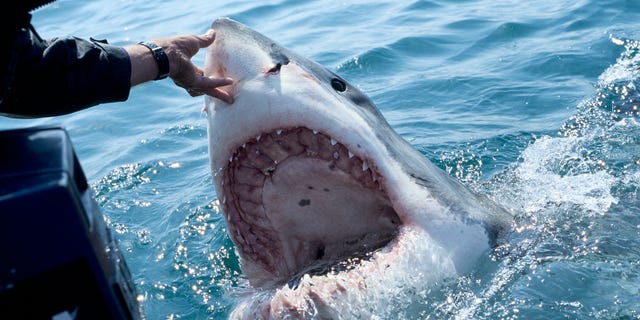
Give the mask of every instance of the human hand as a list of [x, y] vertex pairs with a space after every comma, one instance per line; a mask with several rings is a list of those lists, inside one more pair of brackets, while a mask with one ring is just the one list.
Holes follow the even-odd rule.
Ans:
[[191, 59], [201, 48], [205, 48], [212, 44], [215, 39], [215, 34], [214, 30], [210, 30], [201, 36], [189, 35], [157, 39], [153, 41], [164, 49], [169, 58], [170, 68], [169, 77], [179, 86], [185, 89], [192, 96], [197, 96], [205, 94], [218, 98], [230, 104], [233, 100], [232, 96], [217, 87], [233, 84], [233, 80], [229, 78], [211, 78], [204, 76], [203, 70], [192, 63]]
[[[210, 30], [204, 34], [199, 36], [193, 35], [186, 35], [167, 37], [154, 39], [150, 41], [163, 48], [169, 60], [169, 77], [173, 80], [175, 84], [183, 88], [192, 96], [199, 96], [205, 94], [222, 100], [228, 103], [233, 103], [233, 97], [228, 93], [218, 88], [220, 87], [232, 84], [233, 80], [229, 78], [216, 78], [204, 76], [204, 71], [199, 67], [193, 64], [191, 59], [200, 49], [205, 48], [212, 44], [215, 39], [215, 34], [214, 30]], [[139, 45], [125, 47], [131, 57], [132, 69], [131, 84], [133, 86], [153, 79], [157, 73], [157, 66], [150, 53], [149, 48]]]

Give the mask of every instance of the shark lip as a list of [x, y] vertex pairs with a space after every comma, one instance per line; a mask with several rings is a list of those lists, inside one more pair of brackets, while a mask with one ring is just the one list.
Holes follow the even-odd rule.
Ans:
[[301, 275], [308, 274], [316, 275], [348, 269], [344, 261], [360, 261], [367, 258], [371, 252], [385, 246], [396, 237], [402, 222], [385, 191], [384, 180], [370, 159], [352, 152], [358, 146], [349, 146], [333, 139], [329, 135], [304, 127], [291, 127], [258, 134], [254, 138], [235, 148], [227, 164], [220, 173], [221, 199], [230, 235], [244, 264], [243, 268], [253, 286], [262, 288], [295, 282]]

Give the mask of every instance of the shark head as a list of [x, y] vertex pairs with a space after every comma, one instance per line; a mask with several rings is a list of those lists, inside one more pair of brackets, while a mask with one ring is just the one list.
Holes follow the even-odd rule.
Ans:
[[210, 97], [205, 98], [208, 126], [209, 152], [214, 183], [231, 238], [241, 261], [242, 271], [253, 287], [260, 291], [242, 312], [267, 315], [303, 314], [311, 309], [317, 314], [336, 312], [338, 300], [354, 286], [363, 289], [363, 281], [394, 268], [401, 272], [413, 263], [425, 268], [422, 272], [433, 274], [432, 283], [442, 277], [469, 272], [480, 257], [491, 248], [499, 232], [509, 226], [510, 219], [507, 213], [486, 198], [471, 192], [434, 165], [393, 130], [373, 102], [360, 90], [332, 71], [287, 49], [247, 26], [227, 18], [219, 18], [212, 24], [217, 38], [208, 49], [205, 64], [205, 75], [234, 78], [235, 84], [222, 88], [235, 97], [232, 105]]

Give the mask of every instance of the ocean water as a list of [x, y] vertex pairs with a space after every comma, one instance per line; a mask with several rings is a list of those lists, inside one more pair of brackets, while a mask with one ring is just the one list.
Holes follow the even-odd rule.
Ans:
[[[435, 319], [640, 319], [640, 121], [640, 0], [518, 1], [511, 0], [363, 1], [154, 1], [60, 0], [34, 12], [33, 24], [43, 37], [70, 36], [105, 38], [114, 44], [126, 44], [161, 36], [205, 32], [216, 17], [228, 16], [248, 25], [284, 45], [332, 69], [370, 95], [393, 127], [434, 163], [475, 191], [487, 194], [512, 212], [517, 222], [513, 232], [477, 266], [473, 273], [445, 281], [410, 307], [392, 306], [380, 318]], [[225, 319], [237, 302], [244, 283], [233, 248], [217, 206], [208, 163], [206, 129], [202, 98], [193, 98], [167, 80], [134, 87], [127, 102], [106, 104], [65, 116], [31, 120], [0, 118], [0, 129], [59, 124], [67, 128], [102, 212], [124, 252], [147, 319]], [[203, 65], [204, 50], [193, 59], [196, 64]]]

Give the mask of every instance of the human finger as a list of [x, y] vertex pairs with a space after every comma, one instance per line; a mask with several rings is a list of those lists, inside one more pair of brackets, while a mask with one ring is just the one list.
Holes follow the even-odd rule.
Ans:
[[215, 39], [215, 32], [213, 29], [209, 29], [207, 32], [201, 35], [196, 37], [199, 41], [199, 48], [203, 48], [207, 47], [213, 43]]
[[234, 102], [234, 98], [229, 90], [224, 90], [220, 87], [228, 86], [233, 84], [233, 80], [229, 78], [211, 78], [205, 77], [204, 78], [209, 80], [205, 82], [210, 84], [204, 87], [197, 91], [219, 99], [230, 104]]
[[202, 76], [196, 76], [195, 81], [191, 85], [186, 88], [190, 95], [195, 96], [206, 94], [211, 96], [222, 100], [228, 103], [233, 103], [233, 98], [230, 93], [225, 90], [218, 88], [230, 85], [234, 83], [233, 79], [229, 78], [218, 78]]
[[223, 101], [231, 105], [234, 101], [234, 97], [229, 93], [225, 91], [218, 88], [214, 88], [212, 89], [208, 89], [202, 94], [205, 94]]

